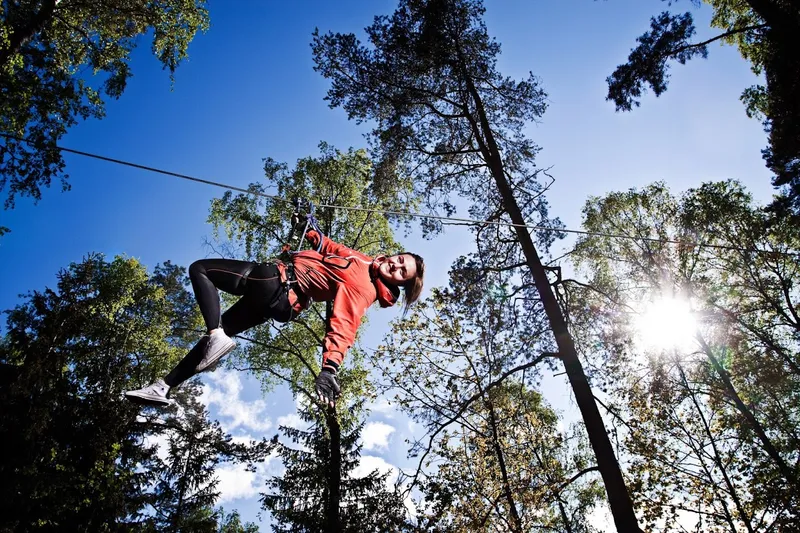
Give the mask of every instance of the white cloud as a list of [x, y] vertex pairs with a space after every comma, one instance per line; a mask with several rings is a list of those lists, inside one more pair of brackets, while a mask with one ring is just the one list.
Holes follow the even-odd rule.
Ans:
[[[399, 469], [382, 458], [374, 456], [365, 455], [360, 458], [359, 464], [351, 473], [351, 478], [358, 478], [366, 476], [377, 469], [379, 473], [390, 473], [386, 480], [386, 486], [388, 490], [393, 490], [399, 474]], [[409, 493], [404, 499], [404, 504], [410, 517], [415, 517], [417, 512], [417, 508]]]
[[155, 444], [157, 447], [156, 454], [162, 461], [166, 461], [168, 459], [169, 451], [169, 441], [168, 443], [169, 436], [164, 432], [153, 435], [154, 434], [149, 434], [145, 435], [143, 443], [145, 447], [149, 447]]
[[[302, 431], [306, 431], [310, 429], [311, 425], [309, 422], [302, 419], [298, 412], [308, 408], [308, 403], [302, 395], [295, 398], [295, 411], [276, 418], [277, 425], [295, 429]], [[280, 442], [286, 446], [308, 452], [312, 451], [302, 441], [296, 442], [282, 433], [280, 435]]]
[[409, 515], [413, 520], [417, 515], [417, 507], [415, 503], [409, 493], [404, 499], [404, 504]]
[[595, 505], [587, 515], [587, 520], [597, 531], [604, 533], [609, 533], [615, 530], [612, 515], [609, 508], [606, 504], [600, 503]]
[[245, 434], [241, 435], [236, 435], [232, 436], [232, 442], [238, 444], [250, 444], [252, 441], [261, 440], [256, 438], [249, 434]]
[[297, 413], [290, 413], [290, 414], [278, 417], [277, 422], [279, 426], [284, 426], [292, 428], [304, 430], [308, 427], [308, 424], [304, 421], [301, 418]]
[[[399, 469], [379, 456], [362, 455], [358, 466], [354, 468], [351, 474], [351, 478], [358, 478], [366, 476], [376, 470], [380, 473], [390, 473], [386, 480], [386, 489], [393, 490], [399, 474]], [[404, 504], [408, 513], [411, 518], [415, 517], [417, 513], [417, 508], [409, 493], [404, 499]]]
[[247, 402], [240, 398], [243, 387], [240, 375], [237, 371], [218, 370], [208, 375], [208, 382], [203, 385], [202, 394], [200, 399], [210, 410], [213, 405], [217, 410], [217, 415], [226, 433], [239, 428], [261, 433], [265, 432], [273, 426], [267, 414], [267, 403], [262, 399]]
[[284, 415], [277, 418], [277, 424], [280, 426], [284, 426], [301, 430], [305, 430], [310, 428], [310, 423], [302, 419], [298, 413], [299, 412], [309, 408], [309, 402], [304, 395], [300, 395], [295, 398], [295, 412]]
[[367, 455], [362, 455], [359, 464], [353, 470], [351, 474], [351, 478], [358, 478], [368, 476], [372, 471], [377, 470], [381, 473], [389, 472], [390, 474], [386, 481], [389, 488], [394, 487], [394, 481], [397, 477], [399, 472], [398, 468], [380, 457]]
[[388, 448], [388, 442], [389, 436], [396, 430], [393, 426], [380, 422], [370, 422], [365, 425], [361, 435], [365, 450], [384, 449]]
[[219, 481], [217, 489], [221, 493], [217, 504], [222, 504], [232, 500], [255, 497], [263, 487], [265, 479], [258, 470], [255, 472], [248, 472], [244, 464], [234, 464], [232, 465], [220, 465], [216, 470], [216, 475]]
[[257, 497], [261, 491], [266, 489], [265, 485], [268, 478], [277, 475], [282, 468], [282, 464], [277, 453], [273, 452], [265, 458], [264, 462], [257, 464], [255, 472], [247, 471], [245, 464], [224, 463], [217, 466], [215, 473], [218, 480], [217, 489], [220, 494], [217, 504], [221, 505], [232, 500], [252, 498]]
[[375, 413], [380, 414], [388, 418], [393, 418], [397, 412], [397, 408], [393, 405], [391, 403], [386, 397], [382, 396], [378, 401], [369, 405], [368, 408], [371, 412]]

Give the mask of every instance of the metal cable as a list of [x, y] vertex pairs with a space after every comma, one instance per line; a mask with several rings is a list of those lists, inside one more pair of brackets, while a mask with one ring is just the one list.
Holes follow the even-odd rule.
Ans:
[[[634, 240], [657, 243], [672, 244], [688, 247], [700, 247], [736, 251], [794, 256], [800, 255], [797, 253], [745, 248], [730, 245], [705, 243], [672, 239], [660, 239], [651, 237], [637, 236], [580, 230], [541, 225], [519, 224], [508, 222], [454, 217], [350, 206], [344, 206], [332, 204], [314, 204], [318, 207], [354, 211], [380, 213], [386, 215], [428, 219], [449, 222], [456, 222], [472, 225], [490, 225], [525, 228], [532, 231], [549, 231], [610, 238]], [[61, 151], [126, 166], [231, 190], [247, 194], [263, 197], [290, 204], [289, 200], [258, 191], [254, 191], [219, 182], [199, 178], [127, 161], [55, 145], [55, 148]], [[25, 138], [1, 132], [0, 136], [27, 143], [36, 147], [36, 143]]]

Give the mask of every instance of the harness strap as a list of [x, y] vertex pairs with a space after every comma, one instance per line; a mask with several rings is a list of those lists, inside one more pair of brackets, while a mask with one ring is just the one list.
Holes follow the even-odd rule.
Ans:
[[295, 266], [293, 262], [289, 261], [288, 262], [284, 262], [286, 278], [284, 284], [287, 290], [293, 290], [298, 297], [305, 296], [300, 286], [296, 276]]
[[252, 272], [258, 265], [257, 263], [252, 263], [241, 273], [242, 279], [242, 284], [243, 288], [247, 286], [248, 277]]

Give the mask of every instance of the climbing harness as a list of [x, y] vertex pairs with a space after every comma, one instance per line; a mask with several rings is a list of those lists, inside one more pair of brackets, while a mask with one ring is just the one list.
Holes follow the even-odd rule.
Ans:
[[[308, 200], [302, 200], [296, 197], [292, 201], [294, 208], [291, 219], [291, 227], [287, 238], [281, 248], [281, 252], [278, 257], [283, 262], [286, 277], [284, 288], [286, 292], [293, 291], [299, 298], [304, 296], [299, 286], [295, 271], [295, 267], [292, 259], [294, 255], [301, 251], [304, 240], [308, 239], [307, 234], [309, 229], [315, 230], [319, 236], [319, 242], [315, 249], [319, 253], [322, 249], [325, 237], [314, 214], [315, 208], [314, 204]], [[298, 230], [302, 222], [305, 217], [305, 223], [294, 250], [292, 248]], [[290, 321], [294, 313], [293, 308], [290, 312]]]
[[[292, 215], [292, 222], [290, 232], [285, 244], [282, 247], [281, 254], [289, 256], [300, 251], [304, 239], [307, 239], [306, 234], [309, 228], [314, 229], [320, 237], [320, 239], [315, 251], [320, 252], [325, 238], [324, 234], [319, 227], [318, 222], [314, 215], [314, 204], [308, 200], [301, 200], [295, 196], [292, 203], [295, 209]], [[292, 250], [292, 242], [295, 238], [295, 234], [300, 222], [303, 218], [301, 213], [304, 209], [306, 213], [305, 218], [306, 220], [305, 225], [301, 233], [299, 241], [295, 250]]]

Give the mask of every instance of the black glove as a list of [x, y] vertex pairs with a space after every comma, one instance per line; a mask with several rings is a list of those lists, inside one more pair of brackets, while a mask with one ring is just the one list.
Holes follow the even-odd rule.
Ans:
[[302, 237], [302, 233], [305, 228], [308, 222], [307, 215], [304, 215], [298, 212], [294, 212], [291, 217], [291, 224], [292, 230], [298, 234]]
[[278, 258], [285, 262], [289, 262], [291, 259], [292, 250], [296, 248], [299, 249], [299, 243], [302, 243], [304, 237], [303, 233], [307, 223], [306, 216], [296, 211], [292, 214], [290, 222], [291, 228], [286, 242], [282, 245], [280, 254]]
[[325, 365], [315, 380], [316, 392], [320, 401], [329, 406], [334, 407], [336, 401], [340, 395], [341, 390], [336, 373], [336, 369]]

